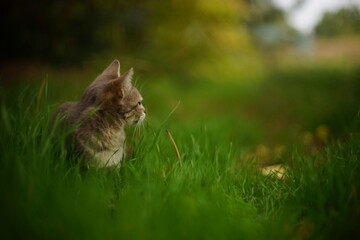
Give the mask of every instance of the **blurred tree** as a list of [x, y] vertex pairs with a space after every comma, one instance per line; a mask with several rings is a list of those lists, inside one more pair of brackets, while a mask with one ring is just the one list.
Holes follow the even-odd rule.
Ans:
[[[285, 18], [285, 13], [280, 9], [275, 6], [271, 1], [263, 0], [248, 0], [249, 4], [249, 16], [246, 21], [250, 32], [259, 45], [267, 50], [274, 49], [280, 47], [285, 44], [294, 42], [297, 39], [298, 35], [297, 31], [293, 28], [289, 26]], [[296, 4], [301, 4], [300, 2], [296, 2]]]
[[249, 17], [247, 20], [247, 24], [251, 27], [266, 23], [279, 23], [283, 24], [285, 23], [284, 12], [280, 9], [275, 6], [271, 1], [261, 0], [248, 0], [249, 8]]
[[332, 37], [342, 35], [349, 35], [360, 34], [360, 9], [355, 6], [351, 8], [343, 9], [334, 12], [329, 12], [324, 15], [322, 19], [315, 28], [315, 32], [317, 36], [326, 37]]
[[[157, 63], [165, 63], [165, 67], [169, 70], [190, 74], [194, 76], [223, 80], [227, 78], [248, 78], [252, 74], [256, 74], [260, 64], [253, 47], [246, 28], [244, 24], [247, 7], [243, 1], [233, 0], [222, 1], [220, 0], [193, 0], [189, 1], [177, 0], [171, 1], [158, 1], [157, 4], [151, 3], [149, 6], [152, 14], [151, 18], [151, 23], [147, 29], [149, 39], [147, 47], [147, 52], [152, 51], [151, 59]], [[253, 68], [255, 71], [248, 71]]]
[[[15, 0], [2, 3], [1, 14], [1, 27], [4, 37], [0, 49], [2, 53], [0, 60], [19, 59], [39, 60], [57, 64], [69, 64], [110, 52], [118, 56], [129, 56], [146, 60], [159, 66], [162, 70], [173, 71], [183, 74], [209, 78], [222, 78], [238, 76], [246, 78], [253, 74], [258, 74], [261, 63], [257, 57], [244, 23], [247, 16], [247, 4], [242, 0], [160, 0], [156, 1], [144, 0], [135, 0], [131, 1], [121, 0], [79, 0], [75, 1], [65, 0], [40, 0], [33, 2], [22, 0]], [[254, 72], [248, 69], [254, 67]]]

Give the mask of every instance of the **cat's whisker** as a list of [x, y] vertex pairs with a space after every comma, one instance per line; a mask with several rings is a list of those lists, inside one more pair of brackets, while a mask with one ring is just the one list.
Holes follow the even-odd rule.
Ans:
[[134, 139], [136, 136], [137, 129], [137, 125], [135, 125], [132, 137]]
[[144, 122], [148, 119], [145, 118], [143, 120], [142, 118], [142, 122], [141, 120], [137, 125], [137, 129], [139, 134], [140, 134], [142, 130], [145, 130]]
[[139, 133], [139, 124], [136, 124], [135, 131], [135, 135], [138, 135]]
[[144, 132], [145, 130], [145, 124], [143, 123], [142, 122], [141, 126], [143, 130]]
[[144, 131], [147, 126], [151, 126], [151, 124], [147, 118], [145, 118], [142, 124], [144, 129]]
[[141, 131], [142, 130], [146, 129], [144, 127], [144, 121], [143, 120], [140, 124], [139, 129], [140, 133]]
[[138, 134], [139, 136], [141, 132], [141, 128], [142, 122], [138, 122], [135, 126], [133, 134], [133, 138], [137, 136]]
[[144, 120], [141, 120], [143, 121], [139, 122], [138, 126], [138, 130], [139, 134], [140, 134], [143, 128], [143, 124]]

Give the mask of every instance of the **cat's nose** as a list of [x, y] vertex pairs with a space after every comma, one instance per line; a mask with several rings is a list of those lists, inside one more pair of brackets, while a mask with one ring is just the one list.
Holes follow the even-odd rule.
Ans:
[[145, 108], [144, 107], [144, 112], [146, 115], [147, 112]]

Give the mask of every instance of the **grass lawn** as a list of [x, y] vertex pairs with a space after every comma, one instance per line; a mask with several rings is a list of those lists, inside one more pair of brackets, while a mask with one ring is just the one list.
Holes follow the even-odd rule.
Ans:
[[[360, 72], [358, 67], [330, 66], [300, 67], [273, 70], [265, 79], [254, 86], [240, 86], [236, 83], [216, 83], [201, 81], [184, 83], [168, 77], [138, 80], [148, 112], [148, 120], [138, 132], [133, 127], [127, 130], [127, 147], [133, 150], [122, 164], [121, 169], [108, 172], [92, 169], [84, 170], [75, 161], [67, 160], [63, 145], [65, 136], [56, 134], [49, 126], [52, 111], [61, 101], [78, 99], [85, 87], [95, 76], [75, 83], [60, 76], [49, 76], [47, 84], [5, 84], [1, 87], [0, 152], [1, 239], [245, 239], [351, 239], [360, 238], [360, 177], [359, 169], [360, 153]], [[262, 167], [274, 164], [282, 164], [281, 178], [274, 173], [266, 175], [262, 174]], [[179, 150], [180, 160], [166, 131], [170, 132]]]

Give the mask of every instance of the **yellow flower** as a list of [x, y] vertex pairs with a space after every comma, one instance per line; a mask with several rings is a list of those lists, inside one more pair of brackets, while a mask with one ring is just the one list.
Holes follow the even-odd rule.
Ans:
[[317, 127], [315, 132], [316, 136], [317, 137], [323, 141], [324, 142], [326, 142], [328, 140], [329, 136], [329, 130], [327, 126], [325, 125], [321, 125]]

